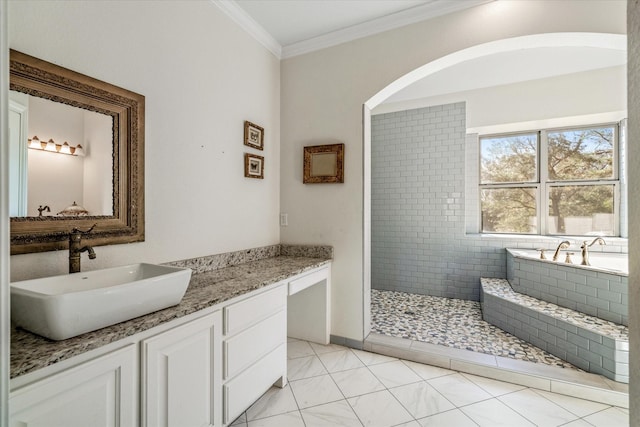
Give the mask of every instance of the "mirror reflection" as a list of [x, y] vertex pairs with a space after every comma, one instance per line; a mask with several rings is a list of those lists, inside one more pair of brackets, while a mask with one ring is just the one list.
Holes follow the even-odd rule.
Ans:
[[96, 216], [113, 216], [113, 146], [112, 142], [113, 120], [111, 116], [91, 111], [14, 91], [10, 91], [10, 151], [12, 168], [10, 172], [10, 216], [15, 217], [92, 215]]
[[16, 92], [11, 95], [9, 117], [10, 151], [11, 254], [17, 254], [67, 249], [69, 232], [74, 229], [94, 229], [85, 241], [92, 246], [119, 244], [144, 241], [144, 96], [131, 91], [14, 50], [10, 50], [10, 89]]

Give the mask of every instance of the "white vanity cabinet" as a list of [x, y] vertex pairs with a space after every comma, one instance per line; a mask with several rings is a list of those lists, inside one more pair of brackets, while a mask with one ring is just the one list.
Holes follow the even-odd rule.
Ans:
[[287, 286], [283, 283], [261, 293], [224, 307], [223, 374], [223, 402], [224, 424], [228, 425], [232, 422], [275, 383], [282, 388], [286, 383], [287, 303]]
[[82, 363], [39, 381], [12, 391], [9, 402], [11, 427], [104, 427], [110, 426], [133, 427], [138, 426], [138, 360], [137, 345], [131, 344], [123, 348]]
[[142, 358], [141, 401], [141, 425], [151, 427], [221, 426], [222, 421], [221, 406], [221, 379], [222, 375], [221, 340], [222, 323], [221, 312], [217, 311], [203, 317], [161, 333], [141, 341]]
[[322, 343], [329, 343], [329, 296], [330, 266], [323, 266], [233, 298], [216, 305], [164, 323], [11, 380], [10, 407], [10, 427], [131, 427], [138, 426], [153, 427], [228, 426], [273, 385], [286, 386], [287, 356], [287, 328], [296, 337]]

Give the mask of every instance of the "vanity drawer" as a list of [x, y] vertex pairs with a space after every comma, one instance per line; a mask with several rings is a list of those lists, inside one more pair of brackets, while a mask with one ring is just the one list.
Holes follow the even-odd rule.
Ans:
[[223, 386], [223, 411], [225, 424], [231, 423], [235, 419], [252, 404], [263, 394], [280, 378], [286, 375], [286, 344], [282, 344], [238, 376]]
[[230, 378], [236, 375], [249, 366], [263, 357], [281, 344], [286, 344], [287, 315], [285, 310], [281, 310], [280, 312], [264, 320], [252, 327], [224, 341], [223, 346], [223, 353], [224, 367], [223, 371], [225, 380]]
[[328, 271], [327, 267], [322, 269], [305, 275], [289, 282], [288, 289], [288, 295], [292, 295], [303, 290], [324, 280], [328, 279]]
[[287, 300], [287, 291], [286, 286], [282, 285], [274, 289], [231, 305], [224, 308], [224, 335], [230, 335], [241, 331], [285, 307]]

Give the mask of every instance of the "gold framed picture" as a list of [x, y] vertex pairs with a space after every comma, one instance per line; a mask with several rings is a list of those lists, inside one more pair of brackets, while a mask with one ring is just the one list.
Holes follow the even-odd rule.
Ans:
[[344, 183], [344, 144], [335, 144], [304, 147], [304, 160], [303, 183]]
[[264, 129], [257, 125], [248, 121], [244, 121], [244, 145], [246, 145], [259, 150], [263, 150], [264, 142]]
[[264, 157], [252, 154], [246, 153], [244, 155], [244, 171], [245, 177], [252, 178], [260, 179], [264, 179]]

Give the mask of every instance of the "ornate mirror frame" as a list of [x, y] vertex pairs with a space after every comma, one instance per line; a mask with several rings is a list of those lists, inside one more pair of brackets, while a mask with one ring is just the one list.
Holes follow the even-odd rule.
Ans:
[[304, 147], [303, 178], [303, 183], [344, 183], [344, 143]]
[[52, 216], [11, 218], [11, 254], [18, 254], [68, 249], [68, 235], [73, 228], [87, 229], [96, 224], [95, 229], [83, 239], [88, 244], [96, 246], [144, 241], [144, 126], [145, 100], [144, 96], [22, 53], [10, 50], [10, 89], [38, 97], [108, 115], [113, 118], [113, 216], [84, 216], [75, 218]]

